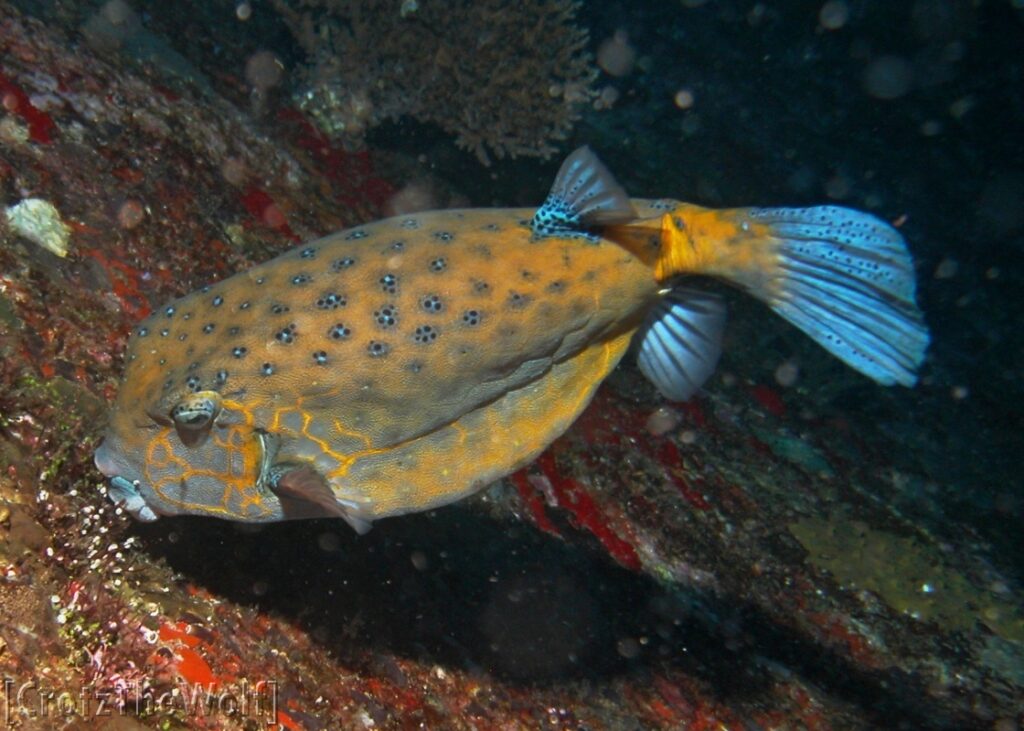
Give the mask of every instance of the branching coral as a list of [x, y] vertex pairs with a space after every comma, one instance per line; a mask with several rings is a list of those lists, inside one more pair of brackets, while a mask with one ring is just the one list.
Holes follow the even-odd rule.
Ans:
[[450, 0], [292, 0], [273, 0], [276, 7], [310, 58], [298, 102], [326, 133], [353, 146], [360, 145], [367, 130], [385, 120], [407, 116], [436, 124], [455, 136], [457, 145], [473, 151], [484, 164], [489, 164], [489, 152], [499, 157], [523, 155], [547, 157], [555, 151], [553, 143], [566, 138], [579, 117], [581, 105], [589, 100], [596, 72], [585, 49], [589, 34], [573, 22], [579, 3], [574, 0]]

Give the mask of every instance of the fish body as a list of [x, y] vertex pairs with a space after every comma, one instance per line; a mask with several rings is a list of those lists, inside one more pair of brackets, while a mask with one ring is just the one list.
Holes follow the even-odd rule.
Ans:
[[[110, 478], [111, 496], [144, 521], [172, 514], [202, 514], [251, 523], [320, 516], [342, 517], [360, 531], [380, 517], [422, 510], [458, 500], [529, 462], [570, 426], [636, 337], [641, 339], [640, 367], [667, 397], [686, 397], [709, 375], [717, 358], [724, 310], [714, 297], [675, 284], [683, 274], [712, 274], [728, 279], [784, 311], [791, 289], [780, 269], [786, 242], [773, 215], [752, 209], [716, 212], [675, 201], [629, 200], [592, 154], [584, 148], [566, 162], [547, 203], [539, 209], [480, 209], [437, 211], [394, 217], [332, 234], [173, 302], [134, 328], [124, 379], [96, 465]], [[914, 304], [912, 271], [909, 290], [888, 297], [914, 341], [889, 347], [902, 363], [863, 370], [882, 382], [911, 382], [928, 338]], [[885, 266], [906, 269], [910, 261], [901, 247], [896, 266], [883, 257]], [[891, 239], [891, 228], [858, 213], [873, 226]], [[857, 368], [857, 357], [838, 354]]]

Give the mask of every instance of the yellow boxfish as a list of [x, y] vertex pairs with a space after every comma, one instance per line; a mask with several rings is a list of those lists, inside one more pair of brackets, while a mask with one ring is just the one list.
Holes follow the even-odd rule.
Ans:
[[642, 372], [667, 399], [686, 400], [711, 375], [719, 355], [726, 313], [719, 297], [694, 287], [694, 276], [712, 276], [742, 287], [852, 367], [882, 384], [913, 385], [929, 339], [917, 305], [912, 259], [895, 229], [867, 213], [836, 207], [707, 209], [673, 200], [631, 200], [590, 150], [582, 147], [566, 159], [545, 202], [537, 209], [444, 210], [400, 216], [334, 233], [171, 303], [140, 324], [132, 334], [126, 372], [96, 464], [109, 479], [109, 496], [139, 520], [155, 520], [159, 515], [192, 514], [255, 522], [338, 516], [363, 532], [373, 519], [427, 509], [455, 501], [527, 464], [570, 426], [633, 342]]

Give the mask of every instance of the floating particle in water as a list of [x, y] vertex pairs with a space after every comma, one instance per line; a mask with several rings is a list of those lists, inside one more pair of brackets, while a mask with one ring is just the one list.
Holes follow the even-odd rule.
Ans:
[[839, 0], [830, 0], [821, 7], [819, 14], [819, 22], [823, 29], [834, 31], [843, 28], [849, 19], [849, 8], [846, 2]]
[[616, 88], [610, 85], [606, 85], [599, 94], [593, 105], [595, 109], [599, 110], [611, 108], [619, 99], [620, 93]]
[[851, 185], [849, 180], [843, 173], [836, 173], [825, 182], [825, 194], [830, 198], [834, 200], [841, 200], [846, 198], [850, 195], [851, 189]]
[[121, 228], [128, 230], [132, 229], [139, 225], [145, 218], [145, 210], [142, 204], [138, 200], [132, 199], [128, 199], [120, 207], [117, 214], [118, 223]]
[[628, 75], [633, 69], [636, 59], [636, 51], [629, 42], [628, 36], [625, 31], [619, 30], [611, 38], [604, 41], [600, 46], [597, 53], [597, 63], [608, 75], [621, 78]]
[[960, 120], [972, 110], [976, 104], [975, 98], [971, 95], [967, 95], [953, 102], [949, 107], [949, 112], [951, 116], [958, 120]]
[[335, 532], [324, 532], [319, 535], [317, 539], [317, 545], [323, 552], [332, 553], [338, 551], [341, 545], [340, 537]]
[[951, 390], [951, 396], [954, 400], [961, 401], [966, 399], [970, 396], [969, 389], [965, 386], [959, 385], [953, 387]]
[[645, 426], [648, 432], [654, 436], [660, 436], [674, 429], [681, 422], [681, 417], [678, 411], [664, 407], [660, 407], [650, 414], [646, 421]]
[[29, 198], [5, 209], [6, 222], [15, 233], [50, 251], [60, 257], [66, 257], [71, 230], [63, 221], [59, 212], [53, 204], [41, 199]]
[[618, 654], [624, 658], [629, 659], [633, 659], [639, 656], [641, 649], [640, 643], [636, 639], [629, 637], [618, 640], [616, 647]]
[[799, 366], [797, 362], [793, 360], [787, 360], [782, 363], [775, 369], [774, 376], [777, 383], [783, 387], [790, 387], [796, 384], [799, 377]]
[[913, 80], [913, 70], [910, 63], [904, 58], [893, 55], [883, 55], [874, 59], [865, 70], [863, 78], [863, 85], [866, 92], [877, 99], [892, 100], [902, 97], [910, 90]]
[[958, 270], [958, 262], [950, 257], [946, 257], [940, 261], [934, 272], [934, 279], [949, 279], [954, 277]]
[[691, 108], [695, 101], [694, 93], [689, 88], [680, 88], [674, 96], [674, 103], [679, 109], [686, 110]]
[[245, 77], [249, 84], [260, 92], [264, 92], [278, 85], [282, 78], [284, 70], [283, 65], [276, 55], [270, 51], [262, 50], [254, 53], [247, 59], [245, 69]]
[[237, 18], [242, 21], [248, 20], [252, 14], [252, 8], [250, 2], [241, 2], [236, 5], [235, 12]]
[[242, 158], [236, 157], [226, 157], [222, 163], [220, 169], [221, 174], [226, 181], [232, 185], [239, 186], [246, 182], [248, 175], [247, 166]]

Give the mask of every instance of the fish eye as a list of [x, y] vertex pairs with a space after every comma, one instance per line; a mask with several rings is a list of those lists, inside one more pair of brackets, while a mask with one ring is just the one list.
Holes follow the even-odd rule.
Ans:
[[202, 391], [185, 396], [171, 409], [170, 416], [176, 431], [183, 444], [189, 447], [199, 446], [206, 438], [214, 421], [220, 412], [222, 403], [220, 394], [213, 391]]

